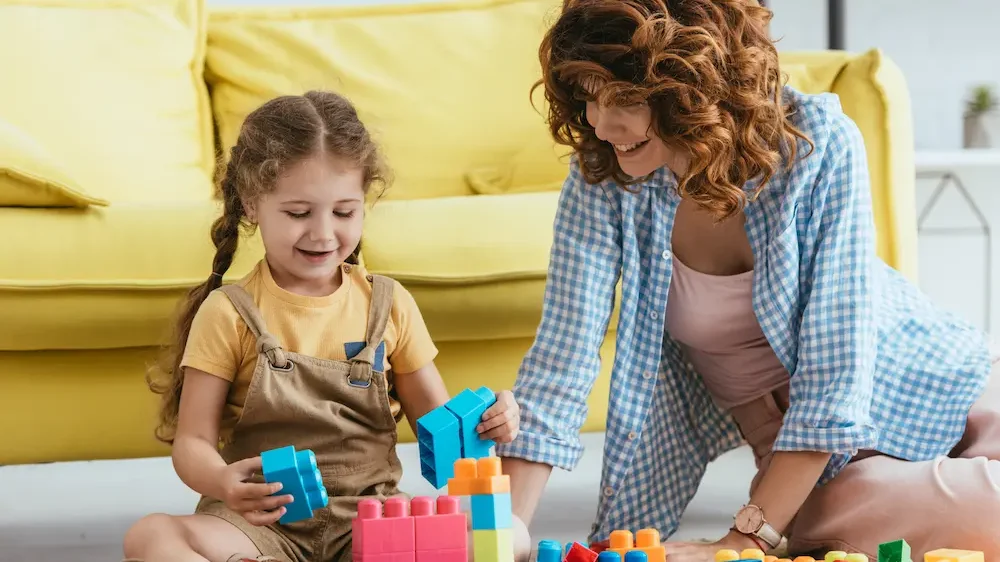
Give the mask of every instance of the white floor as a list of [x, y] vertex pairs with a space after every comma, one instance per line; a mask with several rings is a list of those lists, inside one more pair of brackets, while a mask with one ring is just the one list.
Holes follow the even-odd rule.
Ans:
[[[121, 541], [125, 531], [134, 520], [149, 512], [190, 513], [197, 496], [175, 476], [168, 458], [106, 461], [0, 467], [0, 562], [118, 562], [121, 558]], [[585, 435], [587, 451], [578, 469], [572, 473], [556, 470], [547, 489], [532, 529], [533, 542], [549, 537], [562, 542], [585, 539], [596, 507], [603, 435]], [[731, 525], [731, 516], [745, 498], [753, 470], [752, 457], [748, 449], [742, 448], [728, 454], [712, 465], [675, 538], [680, 539], [718, 538]], [[405, 444], [400, 451], [405, 471], [402, 486], [405, 491], [415, 494], [439, 495], [420, 477], [416, 446]]]

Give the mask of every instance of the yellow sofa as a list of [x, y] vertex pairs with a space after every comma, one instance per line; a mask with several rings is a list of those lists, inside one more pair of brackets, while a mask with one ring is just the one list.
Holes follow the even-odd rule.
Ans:
[[[397, 173], [397, 183], [366, 219], [364, 260], [370, 269], [396, 277], [412, 291], [441, 350], [439, 365], [452, 392], [474, 385], [509, 388], [539, 320], [556, 196], [567, 166], [529, 99], [529, 88], [538, 75], [537, 45], [560, 0], [459, 0], [444, 3], [336, 8], [207, 9], [201, 0], [39, 0], [0, 4], [0, 239], [0, 461], [4, 464], [162, 455], [169, 451], [151, 437], [156, 401], [144, 383], [144, 370], [167, 335], [175, 306], [186, 289], [208, 277], [213, 252], [207, 231], [218, 210], [211, 183], [218, 153], [231, 145], [242, 117], [270, 96], [326, 87], [347, 94], [376, 133]], [[866, 53], [784, 53], [783, 60], [793, 85], [807, 91], [834, 91], [860, 125], [868, 144], [882, 256], [912, 277], [915, 269], [911, 133], [908, 94], [898, 69], [877, 51]], [[613, 327], [604, 346], [605, 370], [592, 395], [586, 431], [604, 428]], [[244, 241], [226, 280], [238, 279], [262, 254], [258, 239]]]

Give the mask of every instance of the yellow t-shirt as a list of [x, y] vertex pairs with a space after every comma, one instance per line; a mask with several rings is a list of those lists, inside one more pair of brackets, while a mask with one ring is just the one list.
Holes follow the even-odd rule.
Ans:
[[[250, 273], [238, 282], [252, 297], [260, 312], [267, 330], [274, 336], [284, 350], [323, 359], [348, 360], [348, 349], [355, 354], [365, 341], [372, 287], [362, 266], [343, 264], [343, 284], [332, 295], [317, 297], [300, 295], [284, 290], [276, 284], [265, 260], [261, 260]], [[230, 429], [241, 413], [258, 358], [255, 339], [227, 296], [220, 291], [213, 291], [198, 310], [192, 324], [182, 361], [182, 367], [191, 367], [232, 382], [222, 422], [222, 430]], [[396, 374], [412, 372], [430, 363], [438, 353], [412, 295], [394, 280], [393, 303], [384, 336], [384, 368]], [[399, 402], [391, 400], [393, 416], [399, 413]]]

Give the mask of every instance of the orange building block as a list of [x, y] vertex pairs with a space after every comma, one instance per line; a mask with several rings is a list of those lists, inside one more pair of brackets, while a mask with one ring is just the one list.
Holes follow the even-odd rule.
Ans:
[[793, 562], [816, 562], [814, 558], [807, 556], [800, 556], [795, 558]]
[[608, 551], [617, 553], [624, 559], [626, 553], [635, 548], [633, 533], [627, 530], [615, 530], [610, 534]]
[[638, 530], [635, 536], [636, 542], [634, 550], [638, 550], [644, 552], [647, 556], [648, 562], [666, 562], [665, 548], [662, 546], [659, 533], [656, 529], [650, 528]]
[[448, 495], [457, 496], [486, 495], [510, 493], [510, 481], [509, 476], [502, 474], [500, 457], [484, 457], [479, 459], [468, 458], [460, 459], [454, 463], [454, 477], [448, 480]]
[[924, 562], [984, 562], [984, 553], [977, 551], [971, 551], [952, 549], [939, 549], [925, 553], [924, 558]]

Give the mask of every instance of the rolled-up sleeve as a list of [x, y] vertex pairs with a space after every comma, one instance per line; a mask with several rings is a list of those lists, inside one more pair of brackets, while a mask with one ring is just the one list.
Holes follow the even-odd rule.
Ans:
[[587, 400], [600, 370], [600, 348], [606, 336], [615, 296], [615, 289], [621, 269], [621, 229], [616, 195], [607, 193], [604, 186], [589, 184], [582, 178], [575, 157], [561, 191], [553, 226], [553, 237], [541, 319], [534, 341], [521, 364], [513, 391], [521, 409], [520, 433], [513, 442], [497, 446], [497, 455], [520, 458], [570, 470], [578, 463], [582, 453], [580, 430], [588, 415]]
[[878, 435], [870, 417], [877, 347], [876, 306], [874, 299], [875, 232], [868, 169], [863, 138], [856, 125], [844, 115], [838, 113], [831, 121], [831, 137], [825, 151], [809, 203], [811, 216], [806, 223], [805, 240], [812, 240], [802, 248], [803, 275], [803, 309], [798, 340], [797, 363], [791, 378], [789, 407], [773, 450], [805, 450], [847, 455], [876, 446]]

